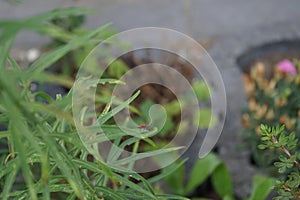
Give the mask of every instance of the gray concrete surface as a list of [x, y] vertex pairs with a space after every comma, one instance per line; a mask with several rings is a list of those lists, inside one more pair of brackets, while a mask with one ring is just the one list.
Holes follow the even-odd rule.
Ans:
[[[71, 6], [82, 6], [95, 10], [94, 15], [89, 16], [87, 24], [88, 28], [94, 28], [108, 22], [113, 22], [113, 26], [120, 31], [138, 27], [149, 26], [156, 26], [174, 29], [190, 35], [197, 38], [211, 38], [217, 36], [221, 37], [248, 30], [254, 31], [258, 27], [269, 25], [277, 26], [281, 23], [289, 23], [297, 21], [300, 17], [300, 1], [296, 0], [283, 1], [281, 0], [202, 0], [140, 0], [53, 0], [49, 1], [45, 0], [25, 0], [27, 1], [18, 0], [22, 3], [16, 5], [7, 3], [3, 0], [0, 0], [0, 19], [17, 18], [21, 18], [45, 11], [60, 7]], [[32, 45], [32, 42], [39, 42], [42, 40], [31, 37], [26, 40], [19, 39], [17, 44], [24, 45]]]
[[[279, 0], [176, 0], [98, 0], [82, 0], [72, 1], [68, 0], [64, 1], [54, 0], [49, 1], [43, 0], [29, 0], [18, 5], [12, 5], [0, 0], [0, 19], [17, 18], [21, 18], [55, 8], [73, 5], [74, 6], [82, 6], [94, 9], [96, 11], [94, 15], [88, 17], [87, 28], [94, 28], [107, 22], [113, 22], [113, 27], [121, 31], [132, 28], [148, 26], [156, 26], [174, 29], [200, 39], [213, 39], [213, 45], [208, 51], [216, 63], [222, 74], [226, 89], [228, 106], [225, 126], [222, 135], [218, 144], [221, 157], [228, 165], [232, 174], [235, 187], [235, 192], [239, 198], [249, 195], [252, 181], [252, 176], [256, 171], [255, 167], [251, 166], [248, 159], [249, 152], [239, 150], [237, 147], [241, 140], [240, 134], [242, 129], [240, 122], [240, 108], [245, 105], [245, 96], [241, 79], [241, 74], [236, 65], [236, 58], [250, 47], [277, 40], [286, 39], [300, 38], [300, 0], [294, 0], [285, 1]], [[48, 39], [24, 32], [18, 37], [16, 45], [24, 48], [41, 46]]]

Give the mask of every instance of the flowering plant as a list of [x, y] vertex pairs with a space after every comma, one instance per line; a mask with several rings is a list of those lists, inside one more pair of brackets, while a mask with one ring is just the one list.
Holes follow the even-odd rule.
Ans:
[[[299, 61], [292, 62], [288, 60], [281, 61], [271, 71], [265, 67], [262, 63], [258, 63], [254, 66], [252, 68], [249, 74], [243, 76], [243, 80], [245, 84], [245, 90], [248, 95], [248, 107], [243, 111], [242, 122], [245, 128], [246, 136], [249, 142], [254, 160], [259, 166], [264, 167], [270, 166], [271, 163], [276, 160], [275, 151], [277, 150], [261, 151], [256, 148], [261, 134], [260, 128], [260, 124], [273, 125], [284, 125], [289, 132], [294, 131], [300, 136], [300, 92], [299, 94], [300, 86], [300, 73]], [[269, 73], [272, 75], [268, 77]], [[298, 144], [298, 149], [300, 149]]]
[[288, 60], [285, 60], [281, 61], [279, 64], [278, 62], [278, 67], [279, 71], [283, 72], [284, 73], [288, 73], [294, 75], [297, 73], [296, 69], [293, 63]]

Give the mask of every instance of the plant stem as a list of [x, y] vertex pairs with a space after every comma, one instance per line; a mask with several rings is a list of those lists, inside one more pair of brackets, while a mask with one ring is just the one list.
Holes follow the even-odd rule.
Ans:
[[[290, 158], [292, 157], [292, 156], [288, 149], [286, 149], [283, 145], [282, 147], [281, 145], [280, 150], [284, 153]], [[277, 138], [273, 136], [272, 135], [271, 139], [274, 144], [277, 144], [278, 142]], [[294, 165], [298, 167], [299, 168], [300, 168], [300, 164], [296, 161], [292, 162], [294, 163]]]

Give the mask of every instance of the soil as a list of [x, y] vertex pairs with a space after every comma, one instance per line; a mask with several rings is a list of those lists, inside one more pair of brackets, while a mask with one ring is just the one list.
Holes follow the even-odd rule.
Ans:
[[[145, 50], [139, 50], [128, 54], [121, 57], [120, 59], [123, 61], [131, 68], [144, 64], [153, 63], [159, 63], [173, 68], [177, 70], [181, 74], [190, 82], [192, 82], [194, 71], [192, 65], [185, 61], [181, 58], [168, 52], [161, 50], [147, 49]], [[148, 84], [141, 87], [141, 94], [135, 101], [132, 105], [139, 104], [146, 100], [150, 100], [156, 103], [163, 103], [170, 102], [176, 98], [174, 94], [167, 88], [159, 85], [153, 84]], [[158, 76], [162, 79], [166, 78], [160, 75], [158, 71], [152, 76]], [[159, 58], [155, 57], [159, 54]], [[140, 54], [142, 56], [136, 56]], [[159, 62], [163, 61], [163, 63]]]

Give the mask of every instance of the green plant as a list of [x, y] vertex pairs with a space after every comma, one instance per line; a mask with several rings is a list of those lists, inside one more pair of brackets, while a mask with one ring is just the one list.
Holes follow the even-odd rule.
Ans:
[[281, 126], [271, 127], [267, 125], [261, 125], [261, 133], [262, 131], [261, 139], [261, 143], [258, 147], [263, 150], [268, 149], [277, 149], [281, 152], [278, 157], [278, 161], [273, 164], [278, 170], [279, 173], [285, 173], [282, 179], [277, 181], [275, 189], [278, 193], [278, 197], [273, 198], [277, 200], [292, 199], [300, 199], [300, 188], [299, 190], [300, 182], [300, 155], [297, 149], [298, 141], [294, 133], [287, 134], [285, 131], [285, 126]]
[[[88, 34], [90, 31], [82, 27], [86, 17], [87, 12], [77, 13], [67, 13], [67, 12], [60, 15], [54, 16], [47, 23], [47, 27], [37, 31], [41, 34], [45, 34], [51, 37], [51, 41], [43, 49], [52, 49], [57, 47], [68, 43], [72, 38], [77, 37]], [[77, 48], [70, 51], [64, 56], [53, 63], [50, 69], [55, 72], [71, 78], [74, 78], [77, 72], [78, 68], [82, 62], [95, 46], [93, 43], [86, 43]], [[105, 28], [100, 32], [98, 32], [96, 38], [101, 41], [117, 33], [116, 31], [110, 28], [109, 29]], [[118, 60], [111, 64], [112, 68], [117, 65], [120, 61]], [[108, 73], [109, 77], [118, 78], [112, 74]], [[118, 68], [122, 64], [119, 64]], [[109, 55], [106, 56], [109, 57]], [[116, 69], [116, 67], [113, 68]]]
[[[167, 185], [171, 188], [174, 193], [185, 196], [189, 195], [192, 192], [205, 181], [209, 177], [211, 176], [211, 181], [214, 188], [220, 197], [229, 199], [233, 199], [233, 193], [232, 188], [231, 177], [228, 170], [226, 166], [216, 155], [212, 153], [202, 159], [197, 160], [193, 166], [190, 173], [188, 180], [184, 180], [185, 174], [185, 165], [182, 165], [176, 172], [171, 174], [165, 178]], [[162, 170], [169, 170], [166, 168]]]
[[[215, 154], [211, 153], [204, 158], [197, 160], [193, 166], [189, 175], [189, 179], [185, 180], [185, 166], [183, 163], [179, 169], [165, 178], [165, 181], [172, 191], [176, 194], [187, 196], [196, 191], [199, 190], [199, 186], [210, 180], [213, 189], [220, 198], [224, 200], [231, 200], [235, 199], [233, 191], [232, 181], [231, 176], [224, 162], [222, 162]], [[245, 200], [263, 200], [267, 197], [274, 185], [274, 179], [260, 175], [255, 175], [253, 179], [253, 187], [251, 196]], [[208, 200], [208, 198], [192, 197], [192, 200]], [[168, 167], [162, 170], [167, 171]]]
[[246, 198], [246, 200], [262, 200], [266, 199], [268, 195], [269, 195], [273, 188], [275, 183], [274, 179], [266, 176], [260, 175], [256, 175], [253, 177], [252, 186], [252, 190], [251, 194], [249, 198]]
[[[175, 165], [167, 172], [147, 180], [135, 172], [121, 168], [113, 168], [102, 162], [93, 158], [83, 144], [78, 135], [74, 124], [71, 110], [72, 106], [71, 92], [63, 96], [58, 93], [54, 99], [42, 91], [32, 91], [30, 85], [34, 82], [42, 83], [47, 82], [59, 84], [68, 87], [72, 87], [73, 81], [70, 77], [51, 74], [45, 70], [73, 50], [89, 44], [94, 46], [104, 39], [98, 36], [105, 30], [107, 26], [103, 26], [93, 31], [78, 35], [66, 31], [50, 23], [51, 19], [67, 15], [81, 15], [87, 13], [84, 9], [67, 8], [52, 11], [22, 20], [12, 20], [0, 22], [0, 42], [2, 47], [0, 54], [0, 125], [4, 127], [0, 132], [1, 143], [6, 147], [1, 149], [0, 164], [0, 199], [113, 199], [187, 199], [178, 196], [163, 194], [156, 194], [150, 184], [175, 171], [179, 166]], [[61, 44], [43, 55], [25, 68], [21, 68], [9, 54], [16, 34], [23, 29], [34, 30], [49, 35], [61, 38], [66, 40], [65, 44]], [[106, 121], [121, 109], [127, 107], [138, 94], [138, 93], [125, 102], [117, 103], [115, 110], [104, 109], [97, 120]], [[119, 127], [113, 124], [104, 124], [102, 130], [108, 129], [110, 134], [120, 136], [115, 140], [121, 140], [124, 134]], [[97, 84], [119, 84], [119, 80], [104, 80], [100, 79]], [[134, 138], [137, 144], [142, 139]], [[129, 163], [134, 163], [134, 159], [128, 159]]]
[[[146, 150], [160, 148], [166, 145], [173, 136], [178, 132], [177, 134], [189, 134], [185, 132], [186, 128], [182, 128], [185, 130], [179, 130], [180, 123], [188, 125], [190, 123], [186, 120], [180, 121], [181, 109], [185, 109], [189, 104], [183, 100], [183, 104], [182, 106], [176, 98], [173, 101], [167, 102], [161, 104], [166, 112], [166, 117], [165, 122], [162, 127], [159, 127], [160, 129], [159, 133], [155, 137], [155, 146], [150, 145], [146, 145], [145, 148]], [[162, 117], [160, 113], [153, 111], [150, 116], [149, 112], [151, 107], [155, 105], [154, 101], [147, 99], [138, 105], [138, 109], [139, 111], [134, 119], [137, 124], [147, 124], [149, 129], [154, 124], [160, 124], [160, 121], [162, 121]], [[204, 107], [194, 112], [199, 112], [200, 117], [198, 121], [194, 121], [193, 125], [201, 129], [206, 129], [210, 126], [214, 126], [217, 120], [212, 114], [211, 109], [206, 106], [202, 106]], [[204, 104], [209, 102], [209, 97], [210, 95], [209, 90], [204, 81], [194, 81], [192, 84], [193, 90], [194, 90], [199, 101]]]
[[[289, 131], [295, 131], [298, 137], [300, 132], [300, 105], [299, 103], [300, 95], [299, 91], [300, 87], [300, 73], [299, 62], [295, 60], [294, 63], [286, 60], [279, 63], [271, 69], [266, 69], [264, 65], [260, 63], [252, 67], [250, 73], [244, 76], [245, 89], [248, 95], [248, 107], [243, 112], [243, 118], [242, 122], [245, 127], [246, 142], [250, 145], [254, 160], [258, 166], [271, 168], [272, 164], [277, 158], [277, 152], [273, 150], [263, 151], [256, 148], [260, 141], [260, 124], [273, 125], [282, 125], [284, 124]], [[296, 149], [300, 149], [299, 144]]]

